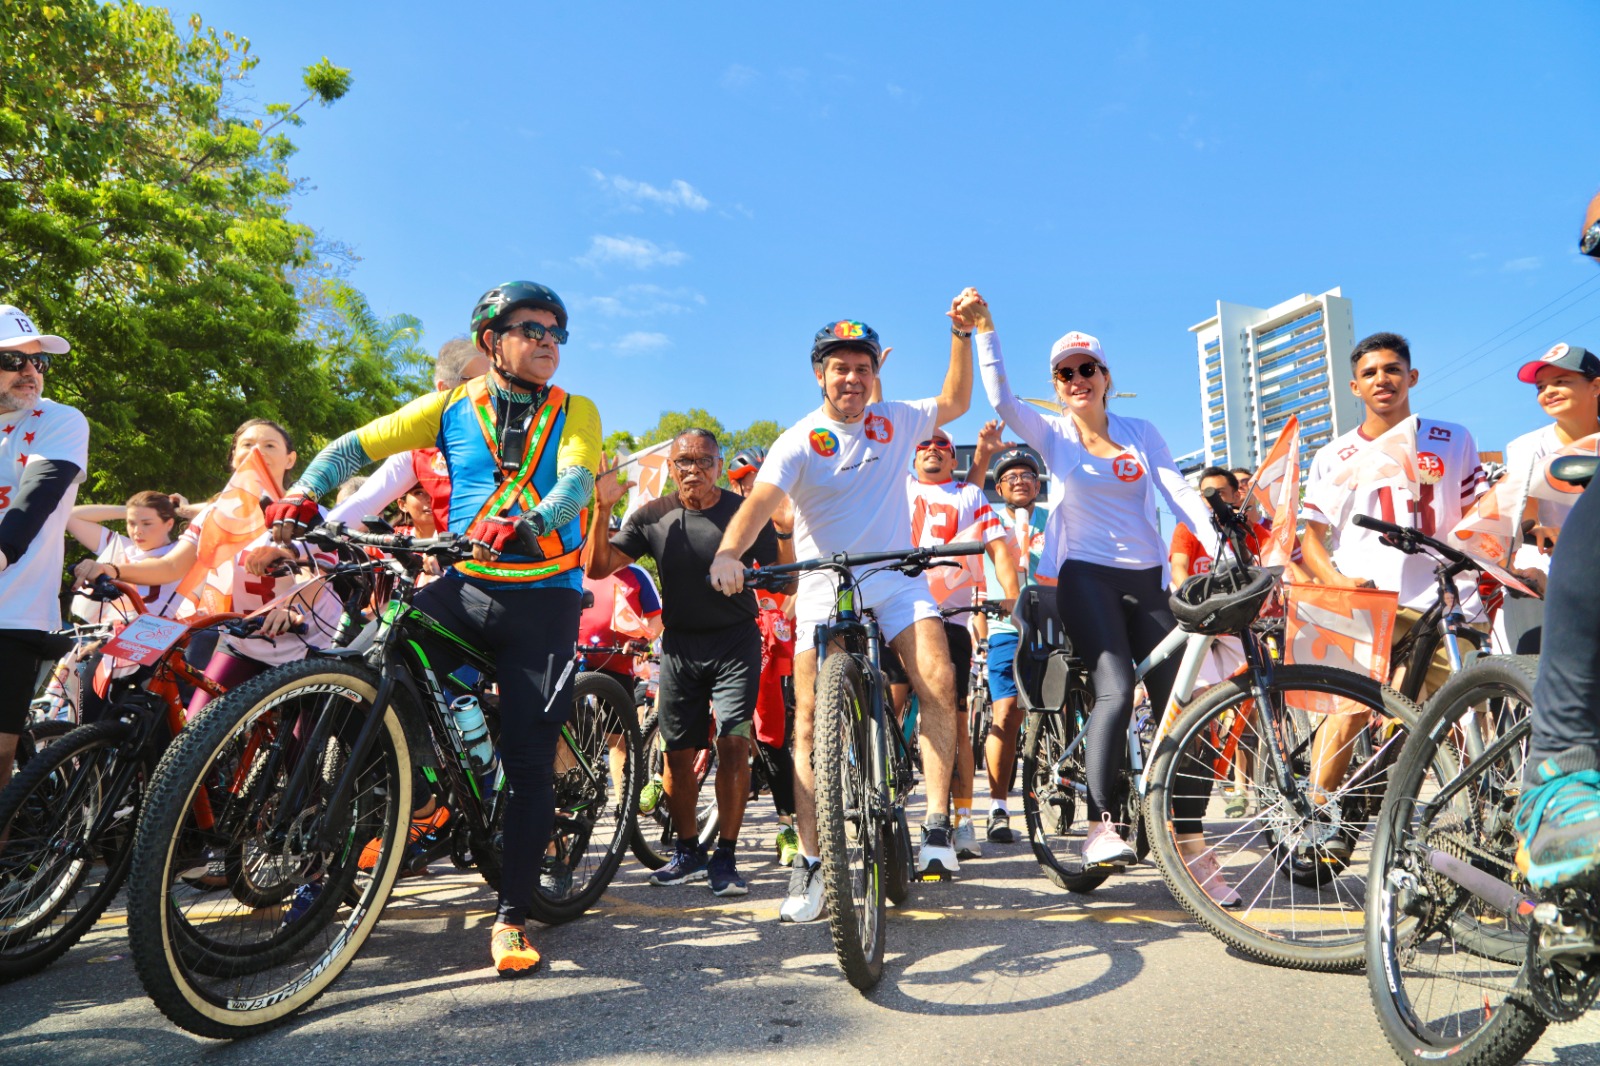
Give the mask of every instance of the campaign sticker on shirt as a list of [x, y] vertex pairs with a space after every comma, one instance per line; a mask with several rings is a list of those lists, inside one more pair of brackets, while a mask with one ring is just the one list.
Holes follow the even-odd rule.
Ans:
[[887, 444], [892, 441], [894, 433], [892, 422], [885, 417], [875, 414], [869, 414], [865, 423], [865, 434], [869, 439], [882, 444]]
[[1112, 460], [1112, 472], [1119, 480], [1128, 483], [1135, 482], [1143, 476], [1144, 471], [1136, 456], [1131, 453], [1125, 453]]
[[831, 457], [837, 454], [839, 446], [838, 438], [832, 431], [825, 428], [818, 428], [811, 431], [809, 438], [810, 445], [814, 452], [823, 457]]
[[1441, 457], [1431, 452], [1420, 452], [1418, 456], [1418, 478], [1420, 483], [1428, 485], [1438, 484], [1443, 478], [1445, 471], [1445, 464]]

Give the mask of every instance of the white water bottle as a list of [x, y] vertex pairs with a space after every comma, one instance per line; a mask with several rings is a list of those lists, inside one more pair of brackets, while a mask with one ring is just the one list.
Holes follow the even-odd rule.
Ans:
[[498, 758], [478, 699], [472, 695], [463, 695], [450, 704], [453, 721], [467, 754], [472, 770], [479, 775], [492, 775], [498, 767]]

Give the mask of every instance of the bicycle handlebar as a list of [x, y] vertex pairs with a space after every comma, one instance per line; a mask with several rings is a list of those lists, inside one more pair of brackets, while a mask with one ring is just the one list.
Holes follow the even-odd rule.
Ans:
[[1407, 554], [1422, 554], [1426, 547], [1457, 566], [1479, 571], [1484, 569], [1483, 565], [1465, 553], [1419, 531], [1359, 513], [1352, 516], [1352, 521], [1355, 525], [1381, 534], [1386, 544]]
[[400, 534], [375, 534], [358, 532], [348, 529], [344, 523], [329, 523], [307, 533], [305, 539], [372, 547], [387, 551], [403, 551], [418, 554], [463, 558], [471, 554], [471, 546], [464, 538], [452, 533], [443, 533], [430, 538], [423, 538]]
[[908, 568], [907, 572], [914, 575], [929, 568], [935, 559], [979, 554], [984, 550], [981, 542], [967, 541], [929, 547], [865, 553], [836, 553], [825, 557], [745, 570], [746, 587], [762, 588], [777, 583], [776, 579], [821, 569], [841, 570], [880, 563], [898, 563]]

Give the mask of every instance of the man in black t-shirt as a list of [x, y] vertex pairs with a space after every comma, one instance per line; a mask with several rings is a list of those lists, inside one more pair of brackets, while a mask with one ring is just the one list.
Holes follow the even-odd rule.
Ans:
[[[653, 885], [674, 885], [707, 878], [717, 896], [745, 895], [748, 890], [735, 865], [735, 848], [749, 788], [749, 749], [761, 667], [761, 640], [753, 591], [724, 597], [706, 579], [727, 526], [744, 499], [716, 486], [722, 470], [722, 453], [713, 433], [690, 428], [673, 440], [668, 460], [678, 491], [639, 507], [608, 541], [599, 526], [629, 486], [603, 471], [597, 482], [591, 557], [585, 570], [591, 578], [603, 578], [649, 553], [659, 572], [664, 627], [657, 712], [666, 753], [664, 778], [668, 805], [678, 843], [673, 859], [649, 878]], [[709, 860], [697, 845], [696, 816], [698, 789], [692, 770], [696, 752], [707, 747], [714, 723], [719, 771], [715, 777], [721, 836]], [[777, 535], [769, 522], [743, 559], [746, 565], [771, 565], [778, 557]]]

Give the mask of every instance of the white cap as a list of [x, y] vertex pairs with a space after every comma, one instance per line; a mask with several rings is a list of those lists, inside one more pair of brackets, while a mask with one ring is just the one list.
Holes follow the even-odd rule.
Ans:
[[40, 333], [32, 321], [19, 309], [10, 305], [0, 305], [0, 350], [17, 349], [30, 342], [39, 342], [42, 351], [52, 354], [64, 354], [70, 351], [70, 344], [62, 337]]
[[1050, 368], [1052, 372], [1069, 356], [1075, 354], [1087, 354], [1103, 365], [1108, 364], [1099, 340], [1095, 337], [1078, 331], [1074, 331], [1066, 334], [1057, 340], [1052, 347], [1050, 358]]

